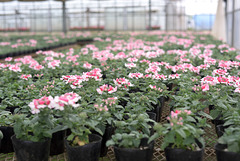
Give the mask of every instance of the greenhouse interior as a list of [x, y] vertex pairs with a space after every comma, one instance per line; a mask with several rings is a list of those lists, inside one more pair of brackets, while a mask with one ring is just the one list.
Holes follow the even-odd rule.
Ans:
[[0, 161], [240, 161], [240, 0], [0, 0]]

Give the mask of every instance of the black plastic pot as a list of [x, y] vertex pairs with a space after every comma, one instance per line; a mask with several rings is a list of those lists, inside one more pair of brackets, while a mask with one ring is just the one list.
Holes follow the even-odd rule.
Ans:
[[150, 119], [154, 120], [155, 122], [156, 120], [156, 113], [152, 112], [147, 112], [148, 115]]
[[47, 140], [43, 142], [39, 142], [25, 141], [17, 139], [15, 135], [11, 137], [12, 139], [13, 144], [15, 153], [16, 155], [17, 161], [48, 161], [50, 149], [50, 139], [47, 139]]
[[10, 111], [13, 115], [16, 108], [17, 110], [19, 107], [20, 106], [16, 106], [12, 107], [6, 107], [6, 111]]
[[141, 146], [145, 148], [142, 149], [138, 148], [120, 148], [115, 146], [114, 149], [115, 156], [117, 161], [151, 161], [152, 159], [154, 146], [154, 142], [153, 142], [148, 145], [146, 141], [145, 140], [142, 144], [141, 142]]
[[165, 103], [165, 98], [163, 97], [162, 97], [158, 98], [158, 99], [160, 103], [159, 104], [152, 106], [155, 108], [149, 112], [152, 112], [156, 113], [156, 121], [159, 122], [161, 121], [162, 109]]
[[204, 150], [205, 149], [197, 150], [199, 151], [194, 151], [182, 149], [172, 148], [168, 147], [164, 149], [166, 158], [167, 161], [201, 161], [203, 160]]
[[11, 136], [15, 135], [14, 134], [13, 127], [8, 127], [2, 126], [1, 128], [0, 126], [0, 130], [1, 130], [3, 134], [3, 138], [1, 142], [0, 153], [9, 153], [14, 152], [13, 145], [11, 140]]
[[216, 132], [218, 137], [221, 137], [224, 133], [225, 128], [224, 128], [223, 124], [219, 124], [221, 125], [218, 125], [214, 128], [216, 128]]
[[105, 131], [104, 135], [102, 137], [101, 148], [100, 157], [102, 157], [106, 156], [108, 149], [107, 145], [106, 147], [106, 142], [111, 139], [112, 134], [113, 136], [114, 131], [114, 127], [110, 125], [107, 125]]
[[240, 161], [240, 153], [230, 152], [225, 150], [227, 147], [227, 145], [220, 144], [216, 144], [214, 148], [215, 148], [216, 155], [217, 157], [217, 161]]
[[101, 146], [102, 137], [98, 135], [94, 134], [90, 134], [89, 137], [89, 144], [87, 144], [83, 146], [78, 146], [74, 147], [69, 145], [69, 143], [65, 138], [65, 144], [67, 152], [68, 157], [68, 161], [98, 161], [100, 156]]
[[53, 133], [51, 141], [50, 150], [50, 156], [54, 155], [58, 155], [64, 153], [64, 139], [66, 135], [66, 130], [62, 130], [64, 131], [59, 131], [55, 133]]

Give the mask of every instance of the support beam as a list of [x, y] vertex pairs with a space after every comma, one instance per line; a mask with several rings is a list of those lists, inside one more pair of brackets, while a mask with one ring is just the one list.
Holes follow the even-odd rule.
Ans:
[[149, 0], [149, 25], [148, 23], [149, 27], [148, 25], [150, 31], [151, 29], [152, 31], [151, 22], [151, 17], [152, 19], [151, 12], [151, 0]]
[[65, 0], [63, 0], [62, 3], [62, 19], [63, 31], [65, 35], [67, 33], [67, 29], [66, 18], [66, 4]]

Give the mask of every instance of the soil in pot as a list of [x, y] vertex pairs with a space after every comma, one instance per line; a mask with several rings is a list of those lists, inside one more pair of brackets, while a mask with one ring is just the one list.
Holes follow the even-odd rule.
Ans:
[[147, 141], [148, 140], [146, 140], [141, 143], [140, 147], [142, 147], [141, 149], [139, 148], [120, 148], [115, 146], [114, 149], [115, 156], [117, 161], [151, 161], [152, 159], [154, 146], [154, 142], [151, 142], [148, 146]]
[[11, 140], [11, 136], [15, 135], [14, 134], [13, 127], [8, 127], [2, 126], [1, 128], [0, 126], [0, 130], [1, 130], [3, 134], [3, 138], [1, 142], [2, 145], [0, 147], [0, 153], [9, 153], [14, 152], [13, 145]]
[[164, 149], [165, 153], [166, 159], [168, 161], [202, 161], [203, 159], [204, 149], [202, 149], [194, 151], [182, 149], [172, 148], [168, 147]]
[[65, 143], [68, 157], [68, 161], [98, 161], [100, 156], [101, 146], [102, 137], [98, 135], [94, 134], [90, 134], [89, 137], [89, 144], [87, 144], [83, 146], [76, 146], [74, 147], [68, 144], [70, 143], [65, 139]]
[[217, 161], [240, 161], [240, 153], [226, 151], [227, 145], [220, 144], [216, 144], [214, 148], [215, 148], [216, 155], [217, 157]]
[[66, 135], [66, 130], [62, 130], [64, 131], [59, 131], [55, 133], [53, 133], [51, 141], [50, 150], [50, 156], [54, 155], [58, 155], [64, 153], [64, 139]]
[[16, 155], [17, 161], [48, 161], [50, 149], [50, 139], [45, 140], [47, 141], [41, 142], [23, 141], [24, 140], [17, 139], [15, 135], [11, 137], [12, 139], [13, 144], [15, 153]]

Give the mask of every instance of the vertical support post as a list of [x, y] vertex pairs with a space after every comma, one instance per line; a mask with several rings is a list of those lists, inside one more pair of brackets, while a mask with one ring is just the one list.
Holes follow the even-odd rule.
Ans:
[[48, 17], [48, 31], [51, 32], [52, 32], [52, 14], [50, 1], [48, 1], [48, 14], [49, 12]]
[[165, 30], [168, 31], [168, 4], [166, 4], [165, 7]]
[[66, 20], [66, 1], [64, 0], [62, 2], [62, 19], [63, 21], [62, 22], [64, 35], [65, 34], [67, 33]]
[[100, 29], [100, 0], [98, 0], [98, 22], [97, 26], [98, 28], [98, 32]]
[[34, 11], [36, 11], [35, 1], [34, 3], [33, 1], [34, 8], [33, 12], [34, 12], [34, 32], [36, 32], [36, 25], [37, 27], [36, 22], [37, 22], [36, 13]]
[[132, 0], [132, 30], [133, 32], [135, 27], [134, 24], [134, 0]]
[[119, 31], [118, 30], [118, 26], [116, 25], [118, 25], [118, 21], [117, 10], [117, 0], [115, 0], [115, 32]]
[[151, 25], [151, 17], [152, 19], [151, 12], [151, 0], [149, 0], [149, 30], [152, 30]]
[[3, 23], [4, 24], [3, 26], [5, 33], [6, 31], [6, 16], [5, 7], [5, 3], [3, 1], [2, 5], [4, 14]]
[[81, 20], [82, 24], [81, 26], [81, 30], [83, 30], [84, 26], [84, 15], [85, 13], [83, 5], [83, 0], [81, 0], [81, 18], [82, 16]]
[[[16, 32], [19, 32], [18, 25], [18, 21], [19, 7], [19, 2], [16, 3], [18, 3], [17, 8], [16, 10], [15, 8], [15, 24]], [[20, 25], [20, 27], [21, 27], [21, 26]]]
[[233, 0], [232, 11], [232, 30], [231, 35], [232, 33], [231, 38], [231, 45], [233, 48], [234, 44], [234, 35], [235, 25], [235, 21], [234, 23], [235, 19], [235, 0]]

